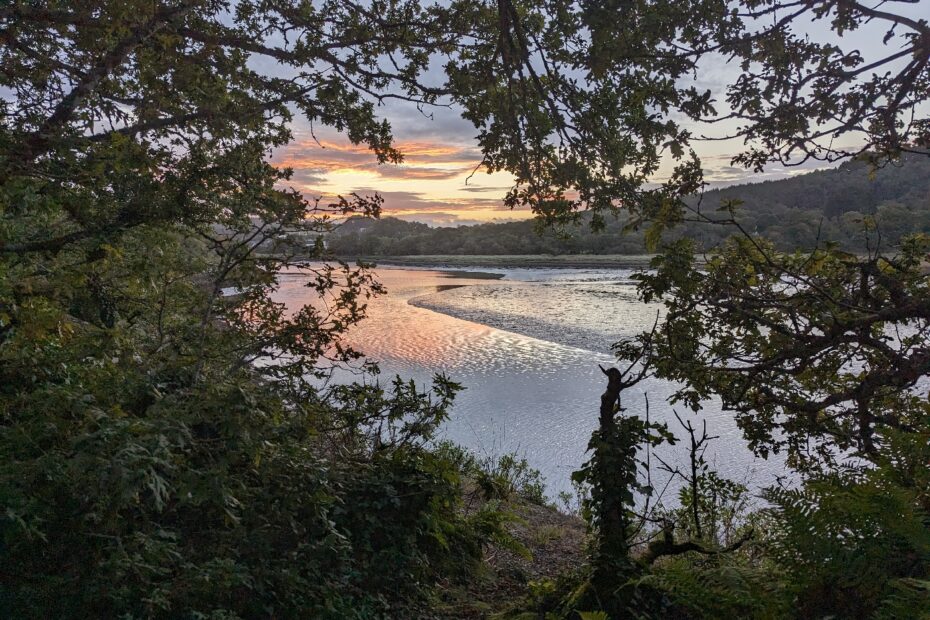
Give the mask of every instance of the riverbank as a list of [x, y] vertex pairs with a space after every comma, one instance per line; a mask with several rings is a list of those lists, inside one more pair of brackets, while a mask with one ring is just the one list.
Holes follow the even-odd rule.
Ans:
[[408, 256], [384, 256], [340, 257], [346, 260], [358, 260], [379, 265], [421, 267], [453, 267], [457, 268], [472, 267], [498, 268], [647, 268], [654, 255], [410, 255]]

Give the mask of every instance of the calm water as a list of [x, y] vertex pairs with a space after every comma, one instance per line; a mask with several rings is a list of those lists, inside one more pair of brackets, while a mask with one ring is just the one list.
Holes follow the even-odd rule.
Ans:
[[[597, 364], [611, 364], [610, 344], [652, 327], [660, 308], [637, 301], [630, 270], [532, 269], [492, 270], [505, 275], [501, 280], [474, 279], [433, 270], [381, 268], [376, 272], [389, 293], [370, 303], [368, 319], [350, 333], [350, 342], [381, 366], [383, 383], [397, 374], [426, 384], [436, 372], [443, 372], [466, 388], [457, 398], [443, 436], [487, 456], [517, 451], [545, 475], [549, 496], [570, 488], [569, 475], [584, 461], [587, 442], [596, 424], [599, 400], [606, 383]], [[759, 461], [749, 453], [731, 417], [711, 401], [700, 413], [678, 412], [707, 419], [709, 433], [720, 436], [706, 455], [725, 476], [757, 486], [767, 485], [785, 471], [780, 460]], [[644, 416], [647, 393], [652, 419], [668, 421], [671, 429], [678, 430], [670, 407], [664, 401], [672, 390], [669, 383], [653, 380], [640, 384], [622, 403], [630, 411]], [[277, 298], [294, 308], [310, 299], [299, 274], [285, 275]], [[679, 448], [662, 448], [659, 455], [683, 465], [687, 455]]]

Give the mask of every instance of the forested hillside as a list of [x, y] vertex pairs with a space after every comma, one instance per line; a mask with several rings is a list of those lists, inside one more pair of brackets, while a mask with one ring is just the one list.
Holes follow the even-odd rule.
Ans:
[[[782, 180], [746, 184], [707, 192], [689, 203], [709, 217], [719, 217], [716, 210], [726, 201], [741, 200], [737, 218], [747, 231], [764, 235], [781, 250], [810, 249], [819, 241], [834, 241], [848, 251], [864, 251], [869, 244], [895, 245], [904, 234], [930, 231], [930, 160], [924, 156], [912, 155], [874, 171], [863, 161], [848, 162], [835, 169], [817, 171]], [[621, 234], [627, 219], [622, 213], [618, 218], [607, 218], [605, 231], [592, 232], [585, 217], [576, 225], [560, 230], [540, 229], [534, 221], [496, 223], [450, 228], [433, 228], [421, 223], [385, 218], [379, 221], [354, 218], [329, 238], [330, 248], [338, 254], [349, 256], [431, 255], [436, 254], [481, 254], [485, 255], [586, 253], [591, 254], [638, 254], [646, 252], [642, 230]], [[733, 230], [705, 223], [685, 222], [674, 229], [668, 238], [687, 237], [694, 239], [704, 250], [717, 245]], [[874, 228], [870, 226], [868, 218], [874, 219]]]

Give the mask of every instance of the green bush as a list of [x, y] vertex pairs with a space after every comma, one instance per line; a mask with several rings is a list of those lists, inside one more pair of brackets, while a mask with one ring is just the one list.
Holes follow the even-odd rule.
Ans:
[[451, 442], [445, 441], [436, 445], [437, 453], [451, 462], [475, 482], [482, 491], [486, 499], [497, 499], [504, 500], [516, 497], [541, 505], [546, 503], [545, 484], [540, 472], [530, 466], [526, 458], [510, 453], [496, 457], [492, 456], [479, 457], [469, 450]]
[[[375, 617], [426, 604], [432, 584], [442, 576], [464, 576], [477, 562], [490, 529], [461, 515], [459, 473], [454, 464], [417, 444], [332, 454], [314, 434], [312, 418], [332, 417], [332, 410], [286, 411], [262, 385], [241, 377], [188, 392], [183, 398], [166, 397], [142, 410], [76, 415], [64, 421], [51, 413], [1, 427], [0, 447], [9, 457], [0, 466], [0, 500], [7, 510], [0, 527], [4, 565], [0, 602], [5, 617], [30, 618], [67, 617]], [[381, 405], [398, 406], [411, 394], [399, 390], [384, 396]], [[407, 407], [405, 417], [418, 413]]]

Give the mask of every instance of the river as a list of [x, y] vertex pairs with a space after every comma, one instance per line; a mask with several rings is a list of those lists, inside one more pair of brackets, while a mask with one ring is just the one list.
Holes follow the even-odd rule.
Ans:
[[[369, 317], [349, 332], [348, 341], [380, 365], [382, 384], [397, 375], [425, 384], [439, 371], [464, 386], [440, 434], [483, 455], [495, 456], [516, 451], [543, 473], [549, 497], [571, 489], [569, 476], [584, 461], [587, 443], [596, 424], [599, 400], [606, 383], [598, 365], [612, 364], [611, 343], [651, 328], [661, 308], [638, 301], [631, 269], [483, 269], [504, 276], [499, 279], [475, 278], [464, 271], [379, 267], [376, 273], [388, 292], [369, 303]], [[715, 402], [708, 402], [696, 413], [678, 407], [679, 414], [706, 420], [709, 434], [717, 436], [705, 456], [724, 476], [756, 488], [774, 483], [775, 476], [786, 473], [782, 459], [760, 460], [750, 454], [731, 416]], [[651, 419], [668, 422], [670, 429], [680, 434], [670, 405], [665, 402], [674, 386], [661, 380], [647, 380], [623, 397], [627, 412], [644, 416], [648, 397]], [[300, 274], [284, 274], [276, 298], [293, 308], [307, 302], [310, 294]], [[684, 464], [688, 453], [680, 446], [659, 448], [658, 455], [672, 464]], [[670, 491], [665, 503], [675, 503]]]

